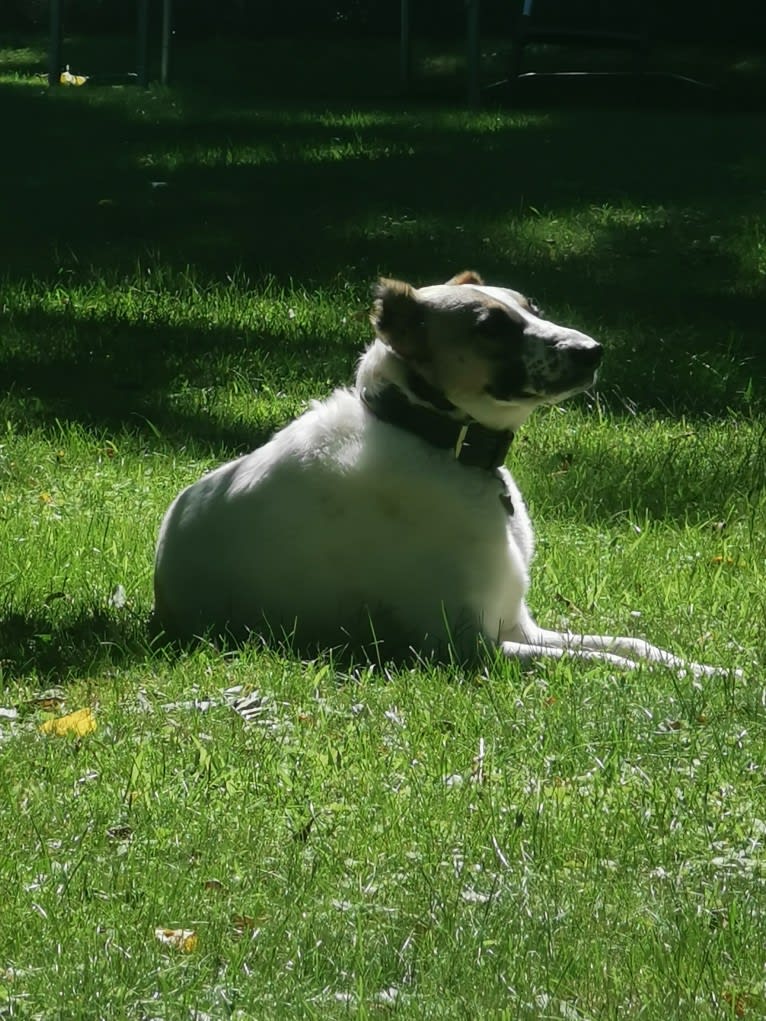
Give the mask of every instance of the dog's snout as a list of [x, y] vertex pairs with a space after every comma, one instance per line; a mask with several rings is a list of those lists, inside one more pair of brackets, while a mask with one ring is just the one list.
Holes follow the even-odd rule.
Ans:
[[600, 364], [603, 354], [603, 347], [599, 344], [595, 342], [589, 345], [575, 348], [572, 352], [579, 363], [584, 366], [595, 368]]

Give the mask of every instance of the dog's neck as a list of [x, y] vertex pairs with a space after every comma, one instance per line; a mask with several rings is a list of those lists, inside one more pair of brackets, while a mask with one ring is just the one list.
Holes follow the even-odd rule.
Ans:
[[493, 472], [503, 464], [513, 439], [513, 431], [489, 428], [475, 421], [383, 344], [377, 340], [365, 353], [360, 361], [356, 383], [357, 391], [370, 412], [381, 420], [418, 436], [432, 446], [449, 452], [459, 463]]

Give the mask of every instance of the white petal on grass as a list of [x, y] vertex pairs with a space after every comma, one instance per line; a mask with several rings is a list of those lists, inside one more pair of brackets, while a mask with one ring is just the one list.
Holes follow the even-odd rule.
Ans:
[[79, 786], [92, 782], [99, 779], [100, 773], [95, 770], [90, 770], [78, 778], [75, 783]]
[[153, 706], [146, 693], [143, 689], [140, 689], [137, 694], [136, 699], [140, 712], [147, 714], [153, 712]]
[[404, 719], [398, 707], [394, 706], [384, 712], [384, 716], [398, 727], [404, 727], [405, 723]]
[[168, 712], [179, 710], [206, 712], [212, 709], [220, 707], [222, 703], [214, 699], [197, 699], [193, 700], [188, 700], [177, 702], [164, 704], [162, 708]]
[[488, 903], [491, 899], [491, 895], [482, 893], [470, 887], [464, 887], [461, 893], [461, 899], [468, 903], [483, 904]]
[[391, 986], [378, 992], [374, 998], [378, 1002], [387, 1006], [396, 1006], [399, 1002], [402, 996], [401, 991], [393, 986]]

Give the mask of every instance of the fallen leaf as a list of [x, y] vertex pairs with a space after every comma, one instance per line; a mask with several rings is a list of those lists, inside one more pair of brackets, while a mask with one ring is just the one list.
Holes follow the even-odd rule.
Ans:
[[109, 839], [112, 840], [122, 842], [130, 840], [132, 838], [133, 832], [132, 828], [126, 825], [109, 827], [106, 832]]
[[96, 721], [92, 708], [87, 707], [63, 716], [49, 720], [40, 725], [39, 730], [43, 733], [58, 736], [72, 735], [82, 737], [96, 730]]
[[64, 693], [58, 689], [50, 689], [39, 694], [35, 697], [29, 700], [27, 704], [37, 709], [48, 711], [54, 711], [63, 707], [65, 700]]
[[234, 915], [231, 920], [235, 936], [241, 937], [248, 931], [254, 930], [256, 926], [256, 921], [252, 916], [246, 915]]
[[663, 733], [677, 732], [683, 730], [683, 724], [681, 721], [668, 718], [661, 722], [658, 727], [658, 732]]
[[748, 998], [745, 994], [733, 992], [723, 992], [722, 999], [729, 1007], [733, 1009], [735, 1016], [739, 1018], [745, 1017], [748, 1005]]
[[198, 941], [198, 935], [194, 930], [180, 929], [170, 929], [159, 927], [155, 929], [155, 938], [165, 945], [172, 947], [184, 953], [190, 953], [197, 949]]
[[83, 86], [87, 81], [89, 76], [78, 75], [72, 74], [69, 69], [69, 65], [67, 65], [65, 71], [60, 74], [60, 84], [70, 86]]

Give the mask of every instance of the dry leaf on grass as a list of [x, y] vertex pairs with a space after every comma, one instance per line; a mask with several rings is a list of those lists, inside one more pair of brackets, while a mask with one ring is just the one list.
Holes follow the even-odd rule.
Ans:
[[197, 949], [198, 941], [198, 935], [194, 930], [180, 929], [171, 929], [159, 927], [154, 930], [155, 938], [165, 945], [172, 947], [184, 953], [190, 953]]
[[232, 916], [231, 922], [233, 927], [233, 934], [235, 938], [241, 938], [248, 932], [252, 933], [256, 927], [256, 921], [254, 917], [247, 915], [235, 915]]
[[48, 720], [39, 726], [40, 733], [60, 736], [72, 735], [78, 737], [84, 736], [96, 730], [96, 720], [92, 708], [86, 707], [64, 716]]
[[124, 825], [118, 825], [106, 829], [107, 836], [111, 841], [124, 842], [131, 840], [133, 835], [133, 830], [130, 826]]

